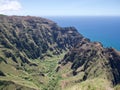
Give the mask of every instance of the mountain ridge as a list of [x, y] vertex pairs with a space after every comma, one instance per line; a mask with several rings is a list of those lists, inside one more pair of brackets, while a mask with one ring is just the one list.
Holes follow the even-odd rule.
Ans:
[[[6, 89], [5, 88], [6, 85], [8, 89], [9, 90], [16, 88], [14, 89], [26, 90], [23, 88], [36, 90], [40, 89], [41, 90], [65, 90], [70, 88], [68, 87], [74, 88], [74, 86], [79, 85], [77, 87], [84, 85], [84, 82], [86, 85], [85, 90], [109, 90], [105, 88], [114, 88], [117, 84], [118, 86], [120, 82], [120, 52], [112, 48], [104, 48], [102, 44], [99, 42], [92, 42], [79, 33], [74, 27], [61, 27], [59, 26], [54, 22], [45, 18], [29, 16], [10, 16], [0, 15], [0, 75], [1, 79], [0, 88]], [[97, 79], [99, 83], [100, 83], [98, 87], [95, 86], [88, 83], [89, 81], [96, 82]], [[101, 82], [108, 84], [107, 87], [104, 87], [104, 86]], [[82, 87], [81, 87], [76, 90], [83, 89], [83, 87]], [[2, 82], [6, 84], [4, 86]], [[73, 87], [69, 86], [73, 84]], [[102, 89], [99, 88], [102, 86]], [[119, 86], [117, 87], [119, 90]]]
[[101, 78], [101, 79], [109, 81], [111, 84], [111, 85], [115, 86], [119, 84], [120, 83], [119, 79], [120, 75], [120, 52], [119, 52], [112, 48], [104, 48], [102, 44], [98, 42], [93, 42], [85, 41], [80, 43], [65, 55], [63, 59], [58, 63], [61, 64], [57, 67], [59, 67], [58, 72], [66, 68], [61, 68], [69, 65], [66, 65], [70, 63], [72, 63], [69, 66], [69, 69], [71, 69], [71, 72], [64, 72], [64, 75], [71, 77], [71, 73], [73, 77], [74, 76], [79, 76], [81, 73], [81, 78], [78, 79], [78, 81], [76, 81], [76, 83], [85, 82], [85, 81], [90, 79], [91, 80], [95, 78]]

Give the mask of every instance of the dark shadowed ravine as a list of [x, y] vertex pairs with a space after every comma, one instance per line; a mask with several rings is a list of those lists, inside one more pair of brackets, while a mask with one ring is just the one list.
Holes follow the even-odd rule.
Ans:
[[0, 15], [0, 90], [119, 90], [120, 88], [119, 83], [120, 85], [120, 52], [113, 48], [106, 48], [99, 42], [92, 42], [87, 38], [80, 34], [75, 27], [60, 27], [54, 22], [45, 18], [29, 16], [12, 16]]

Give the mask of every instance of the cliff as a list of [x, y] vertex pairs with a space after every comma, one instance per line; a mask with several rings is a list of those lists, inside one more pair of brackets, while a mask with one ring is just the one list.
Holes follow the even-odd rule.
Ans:
[[[93, 80], [97, 78], [98, 79], [92, 82], [95, 84], [96, 81], [102, 79], [104, 82], [105, 80], [108, 81], [110, 84], [110, 86], [115, 86], [119, 84], [120, 82], [120, 52], [112, 48], [104, 48], [102, 44], [98, 42], [91, 42], [87, 40], [83, 39], [82, 41], [69, 51], [59, 63], [58, 70], [56, 71], [60, 72], [65, 70], [64, 66], [68, 66], [70, 70], [68, 73], [68, 71], [63, 73], [64, 76], [69, 77], [80, 77], [72, 81], [73, 82], [79, 83], [88, 81], [88, 80]], [[100, 87], [98, 84], [98, 87], [93, 87], [96, 86], [97, 84], [96, 82], [96, 85], [90, 85], [90, 86], [96, 90], [101, 89], [99, 90], [107, 90], [108, 86], [106, 87], [103, 85], [105, 88], [100, 89]], [[92, 90], [90, 89], [84, 89], [87, 90]], [[100, 83], [102, 83], [101, 81]], [[87, 86], [87, 84], [85, 85]], [[90, 82], [92, 81], [89, 81]], [[90, 83], [88, 84], [89, 85]]]
[[0, 89], [5, 90], [19, 89], [22, 90], [70, 90], [74, 89], [78, 90], [82, 89], [87, 90], [109, 90], [115, 87], [116, 90], [119, 89], [120, 77], [120, 52], [112, 48], [104, 48], [100, 42], [92, 42], [88, 39], [84, 37], [73, 27], [61, 27], [52, 21], [44, 18], [28, 16], [10, 16], [0, 15]]

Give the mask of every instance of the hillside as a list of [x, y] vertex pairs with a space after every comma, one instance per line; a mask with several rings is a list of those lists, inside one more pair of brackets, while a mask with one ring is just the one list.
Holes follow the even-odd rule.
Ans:
[[[61, 27], [52, 21], [44, 18], [28, 16], [10, 16], [0, 15], [0, 90], [14, 90], [12, 89], [20, 90], [68, 90], [72, 89], [79, 90], [85, 88], [84, 90], [107, 90], [115, 88], [115, 90], [119, 90], [120, 76], [120, 52], [112, 48], [104, 48], [101, 43], [97, 42], [92, 42], [88, 39], [84, 37], [73, 27]], [[104, 84], [108, 84], [105, 87]], [[88, 82], [93, 82], [92, 84]], [[97, 83], [99, 85], [96, 85], [96, 81]]]
[[[1, 15], [0, 18], [0, 69], [1, 83], [5, 81], [9, 82], [7, 86], [11, 86], [11, 82], [14, 86], [19, 85], [35, 88], [43, 88], [42, 86], [46, 85], [47, 84], [46, 80], [49, 80], [50, 77], [47, 75], [46, 77], [45, 74], [53, 73], [51, 72], [55, 70], [58, 61], [64, 54], [66, 52], [76, 44], [73, 42], [77, 42], [76, 43], [83, 38], [83, 36], [77, 32], [77, 30], [73, 27], [67, 27], [63, 28], [58, 26], [57, 24], [50, 20], [38, 17], [26, 16], [9, 16]], [[7, 87], [11, 90], [11, 88]], [[17, 82], [14, 81], [18, 80], [17, 81]]]
[[6, 48], [10, 48], [17, 49], [20, 51], [23, 51], [26, 55], [26, 56], [30, 58], [35, 59], [39, 57], [41, 57], [42, 53], [46, 53], [49, 50], [53, 52], [54, 54], [58, 54], [62, 52], [63, 50], [67, 51], [66, 50], [74, 46], [74, 42], [78, 42], [82, 37], [82, 35], [80, 35], [74, 27], [70, 27], [62, 28], [58, 26], [57, 25], [57, 24], [49, 20], [37, 17], [25, 16], [27, 17], [12, 16], [6, 17], [8, 16], [0, 16], [0, 21], [1, 19], [0, 26], [0, 33], [1, 39], [0, 41], [2, 46]]
[[[58, 67], [58, 72], [62, 72], [65, 78], [67, 78], [68, 79], [63, 81], [67, 83], [68, 83], [68, 87], [70, 83], [74, 83], [73, 85], [81, 83], [82, 84], [80, 85], [84, 87], [79, 87], [76, 88], [81, 88], [81, 90], [94, 90], [92, 89], [99, 90], [109, 90], [108, 87], [110, 88], [115, 86], [119, 84], [120, 84], [120, 52], [119, 52], [112, 48], [104, 48], [102, 44], [98, 42], [92, 42], [83, 39], [80, 43], [76, 45], [73, 49], [69, 51], [59, 63], [60, 65]], [[69, 70], [69, 72], [67, 71], [66, 73], [66, 68], [63, 67], [66, 67], [66, 65]], [[71, 80], [73, 81], [69, 81], [69, 80], [74, 77], [78, 77], [74, 79]], [[83, 83], [86, 84], [86, 87], [82, 85]], [[105, 85], [106, 83], [106, 87]], [[96, 83], [97, 82], [99, 83]]]

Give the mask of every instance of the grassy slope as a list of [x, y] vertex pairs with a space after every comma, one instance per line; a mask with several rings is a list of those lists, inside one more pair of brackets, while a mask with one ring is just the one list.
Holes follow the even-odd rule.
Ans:
[[110, 83], [106, 80], [100, 78], [96, 78], [94, 79], [85, 81], [81, 83], [75, 84], [72, 86], [66, 88], [65, 90], [112, 90], [114, 89], [110, 87]]
[[[19, 66], [10, 58], [5, 58], [7, 59], [7, 65], [4, 61], [0, 62], [0, 71], [1, 71], [7, 76], [0, 76], [0, 82], [9, 82], [8, 88], [12, 90], [12, 89], [16, 87], [13, 86], [19, 85], [23, 87], [28, 87], [29, 89], [32, 88], [38, 90], [49, 90], [47, 89], [51, 90], [55, 89], [55, 85], [57, 88], [57, 84], [60, 79], [61, 79], [60, 75], [55, 72], [55, 70], [57, 66], [58, 61], [63, 58], [64, 54], [63, 52], [63, 54], [56, 56], [58, 55], [51, 57], [45, 57], [45, 60], [35, 59], [37, 60], [32, 61], [32, 62], [37, 64], [39, 66], [30, 66], [27, 64], [25, 64], [18, 69], [16, 69], [16, 66]], [[2, 51], [0, 49], [1, 57], [5, 57]], [[0, 89], [3, 88], [4, 88], [3, 90], [5, 89], [5, 86], [1, 84], [0, 85]], [[15, 84], [17, 85], [11, 86], [11, 82]], [[49, 52], [48, 52], [49, 54], [51, 53]], [[19, 57], [18, 60], [19, 62]], [[20, 65], [20, 62], [19, 63]]]
[[[71, 63], [70, 63], [62, 68], [60, 72], [57, 72], [55, 71], [58, 64], [58, 60], [62, 59], [64, 57], [64, 53], [60, 55], [52, 55], [51, 52], [46, 52], [51, 55], [53, 56], [51, 57], [43, 57], [46, 59], [42, 60], [38, 59], [34, 60], [32, 60], [29, 62], [36, 63], [38, 66], [33, 65], [31, 66], [27, 63], [22, 62], [22, 61], [19, 56], [18, 58], [16, 52], [18, 52], [17, 48], [15, 48], [16, 44], [20, 45], [19, 44], [17, 39], [20, 38], [17, 34], [18, 34], [17, 29], [21, 29], [22, 28], [17, 28], [20, 26], [16, 26], [16, 33], [11, 31], [14, 31], [15, 28], [11, 27], [13, 25], [10, 25], [11, 29], [8, 32], [9, 28], [9, 23], [5, 23], [4, 25], [0, 24], [2, 25], [0, 26], [4, 28], [2, 32], [0, 35], [1, 42], [5, 41], [7, 42], [4, 42], [6, 46], [4, 47], [1, 43], [0, 46], [0, 57], [4, 58], [5, 59], [0, 59], [0, 74], [1, 72], [6, 76], [0, 76], [0, 90], [12, 90], [16, 89], [25, 90], [112, 90], [111, 86], [110, 85], [107, 80], [99, 78], [89, 79], [85, 81], [81, 82], [80, 80], [83, 78], [84, 72], [80, 73], [79, 75], [73, 76], [72, 71], [71, 67], [70, 69]], [[35, 43], [34, 42], [32, 37], [28, 37], [29, 35], [31, 36], [35, 34], [35, 36], [38, 29], [37, 27], [35, 31], [33, 34], [29, 34], [31, 33], [31, 30], [28, 35], [28, 33], [24, 32], [20, 34], [24, 36], [20, 41], [24, 41], [24, 43], [22, 42], [20, 43], [26, 46], [23, 47], [28, 55], [29, 53], [32, 58], [33, 55], [35, 59], [36, 57], [36, 56], [38, 48], [37, 48]], [[72, 31], [64, 32], [66, 31], [67, 28], [61, 29], [63, 30], [61, 31], [66, 33], [64, 34], [64, 33], [57, 32], [59, 29], [55, 32], [53, 36], [56, 36], [57, 43], [54, 44], [60, 44], [59, 46], [62, 47], [60, 43], [62, 43], [65, 41], [65, 42], [63, 45], [67, 43], [69, 43], [71, 44], [74, 40], [72, 37], [76, 36], [79, 36], [75, 30], [75, 32], [72, 36], [71, 32], [74, 32], [74, 29]], [[51, 35], [48, 35], [48, 33], [50, 26], [49, 27], [42, 25], [44, 26], [40, 28], [44, 30], [40, 32], [40, 34], [41, 36], [45, 35], [45, 37], [43, 37], [43, 39], [46, 43], [46, 40], [50, 39]], [[3, 50], [6, 50], [12, 53], [12, 55], [13, 56], [8, 58], [5, 56]], [[26, 52], [20, 51], [21, 56], [26, 56], [25, 53]], [[115, 87], [115, 90], [120, 90], [120, 86], [119, 85]], [[68, 37], [68, 41], [66, 41], [66, 36], [63, 40], [64, 35], [65, 36], [68, 34], [67, 39]], [[14, 61], [13, 61], [12, 57], [15, 58], [16, 59], [18, 63], [17, 63]], [[13, 44], [11, 43], [10, 43], [9, 39], [13, 42], [18, 42]], [[91, 66], [92, 70], [96, 69], [96, 67], [92, 67]], [[23, 26], [24, 26], [25, 22], [21, 24], [19, 25]], [[92, 76], [93, 72], [93, 71], [91, 71], [90, 76]], [[29, 50], [25, 49], [29, 46], [30, 49]], [[39, 47], [42, 48], [46, 48], [44, 44], [43, 47]], [[76, 39], [78, 40], [80, 40], [76, 37], [75, 41], [77, 42]], [[35, 37], [35, 40], [38, 39], [38, 37]], [[34, 28], [28, 27], [32, 30]], [[50, 36], [50, 37], [48, 37], [45, 39], [46, 36]], [[33, 45], [34, 47], [35, 48], [31, 49]], [[42, 40], [38, 40], [39, 43]], [[52, 42], [55, 40], [49, 40]], [[25, 30], [29, 31], [28, 28]], [[27, 38], [28, 42], [25, 41]], [[8, 62], [7, 63], [5, 62], [4, 61], [4, 60]], [[44, 33], [42, 35], [41, 32], [42, 32]], [[33, 26], [32, 24], [31, 22], [31, 26]], [[10, 35], [10, 31], [12, 33]], [[4, 48], [6, 47], [10, 47], [8, 48]], [[69, 29], [71, 30], [71, 28], [68, 28]], [[40, 45], [37, 46], [41, 46], [41, 43]], [[43, 31], [45, 31], [47, 32], [43, 32]], [[97, 73], [100, 74], [100, 73], [101, 72]], [[2, 34], [4, 33], [5, 35]], [[11, 36], [13, 35], [14, 37]], [[4, 37], [6, 36], [7, 38]], [[55, 49], [54, 47], [53, 50]], [[33, 52], [35, 52], [36, 50], [36, 53]]]
[[[60, 59], [62, 59], [65, 53], [62, 54], [57, 56], [49, 57], [45, 57], [45, 60], [41, 60], [37, 59], [32, 62], [37, 63], [38, 66], [37, 67], [33, 66], [29, 66], [28, 64], [25, 64], [23, 68], [18, 70], [14, 66], [10, 64], [6, 64], [3, 62], [0, 63], [0, 70], [4, 72], [6, 76], [1, 76], [0, 78], [0, 82], [4, 83], [5, 81], [9, 83], [8, 85], [4, 85], [0, 84], [0, 89], [5, 88], [2, 90], [6, 90], [4, 89], [8, 88], [8, 90], [11, 90], [15, 88], [20, 87], [22, 86], [22, 90], [41, 90], [113, 90], [113, 88], [111, 88], [110, 84], [107, 80], [99, 78], [94, 78], [96, 79], [89, 80], [82, 82], [78, 81], [83, 77], [81, 72], [79, 75], [73, 76], [70, 74], [72, 71], [69, 66], [70, 64], [70, 63], [64, 67], [63, 67], [64, 69], [58, 72], [55, 71], [58, 64], [57, 64]], [[114, 90], [120, 90], [119, 86], [120, 85], [116, 86]], [[9, 57], [9, 63], [13, 63], [11, 59]], [[65, 73], [68, 72], [68, 75]], [[1, 54], [2, 56], [2, 51]], [[83, 74], [84, 76], [84, 71]], [[15, 87], [16, 86], [18, 87]]]

